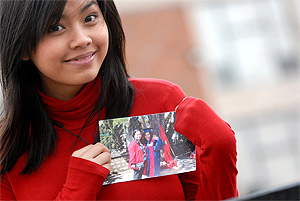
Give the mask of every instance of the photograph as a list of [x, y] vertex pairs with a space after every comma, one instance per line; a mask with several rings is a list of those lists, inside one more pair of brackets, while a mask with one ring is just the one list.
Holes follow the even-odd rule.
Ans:
[[300, 90], [300, 0], [0, 0], [0, 200], [83, 200], [153, 201], [174, 200], [222, 200], [231, 201], [254, 200], [300, 200]]
[[100, 142], [104, 144], [111, 152], [111, 163], [112, 169], [105, 181], [104, 185], [128, 181], [182, 173], [196, 170], [195, 147], [186, 137], [175, 131], [174, 126], [176, 112], [167, 112], [165, 113], [161, 113], [138, 116], [112, 119], [103, 120], [99, 121], [99, 128]]

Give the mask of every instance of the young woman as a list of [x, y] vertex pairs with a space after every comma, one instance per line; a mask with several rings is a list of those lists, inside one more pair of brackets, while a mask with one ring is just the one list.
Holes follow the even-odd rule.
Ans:
[[[237, 174], [236, 161], [236, 139], [229, 125], [214, 113], [208, 105], [201, 100], [186, 96], [178, 86], [163, 80], [129, 78], [125, 66], [125, 39], [118, 12], [113, 1], [79, 0], [52, 1], [44, 0], [28, 0], [24, 1], [0, 1], [0, 59], [1, 63], [3, 102], [0, 126], [1, 174], [1, 200], [145, 200], [224, 199], [237, 196], [236, 179]], [[141, 115], [173, 111], [177, 108], [175, 130], [184, 135], [196, 145], [197, 170], [193, 172], [102, 186], [103, 182], [109, 173], [110, 165], [110, 152], [99, 140], [97, 123], [99, 119]]]
[[146, 171], [146, 175], [149, 177], [155, 177], [160, 175], [160, 159], [161, 159], [160, 155], [160, 151], [164, 148], [165, 144], [165, 143], [162, 139], [155, 135], [153, 136], [151, 132], [151, 129], [147, 129], [144, 131], [145, 141], [146, 139], [147, 156]]
[[141, 142], [142, 136], [142, 134], [140, 130], [134, 130], [133, 135], [134, 140], [130, 143], [128, 148], [129, 154], [129, 168], [133, 169], [134, 171], [134, 176], [133, 178], [134, 180], [141, 179], [145, 169], [145, 164], [147, 157], [146, 149], [145, 145]]

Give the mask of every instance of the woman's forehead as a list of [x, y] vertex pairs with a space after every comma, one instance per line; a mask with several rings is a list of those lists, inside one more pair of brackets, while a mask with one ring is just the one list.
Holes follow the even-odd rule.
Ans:
[[91, 7], [96, 6], [99, 8], [98, 4], [96, 0], [68, 0], [62, 14], [62, 18], [63, 17], [71, 15], [75, 15], [80, 14], [87, 10], [87, 9]]

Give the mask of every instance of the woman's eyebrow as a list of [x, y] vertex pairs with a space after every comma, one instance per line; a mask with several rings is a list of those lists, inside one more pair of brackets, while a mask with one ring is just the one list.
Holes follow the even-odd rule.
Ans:
[[[98, 5], [96, 1], [89, 1], [80, 11], [80, 13], [82, 13], [92, 6], [94, 5]], [[62, 18], [67, 18], [67, 14], [63, 13], [61, 17]]]
[[85, 5], [81, 10], [80, 12], [82, 13], [86, 10], [93, 5], [97, 5], [98, 4], [94, 1], [91, 1]]

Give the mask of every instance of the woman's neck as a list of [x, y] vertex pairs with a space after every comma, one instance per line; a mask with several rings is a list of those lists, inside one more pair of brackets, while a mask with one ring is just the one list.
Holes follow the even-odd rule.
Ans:
[[41, 92], [48, 96], [59, 100], [66, 101], [70, 100], [76, 96], [81, 90], [83, 88], [84, 84], [78, 85], [66, 85], [58, 84], [54, 82], [51, 82], [51, 80], [46, 80], [48, 81], [43, 80], [41, 83], [40, 88]]

